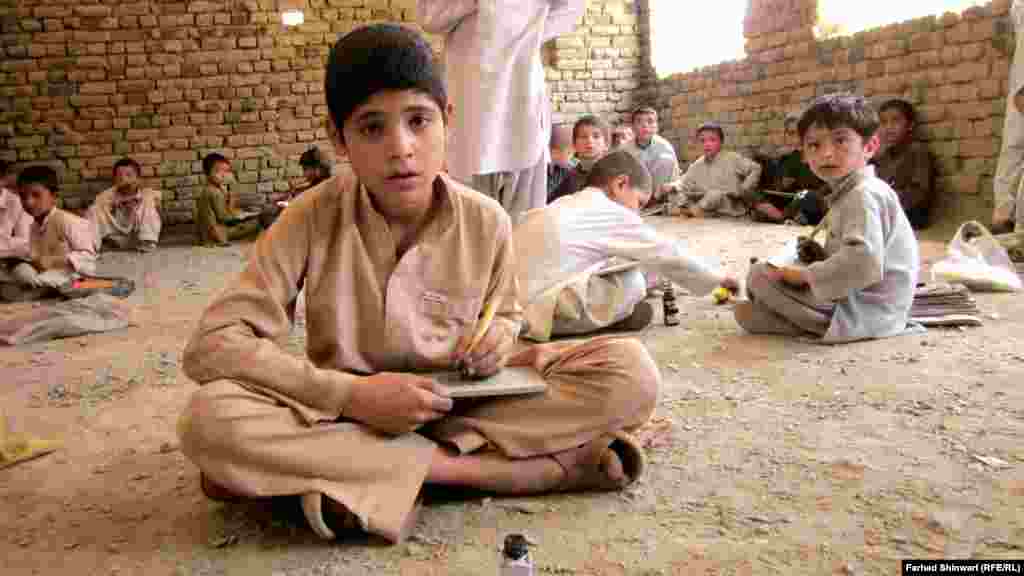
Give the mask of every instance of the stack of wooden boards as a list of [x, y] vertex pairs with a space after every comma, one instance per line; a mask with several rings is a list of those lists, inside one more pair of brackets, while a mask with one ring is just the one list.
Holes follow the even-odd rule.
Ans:
[[911, 310], [911, 317], [914, 321], [926, 326], [980, 326], [982, 322], [980, 311], [974, 298], [966, 286], [958, 284], [930, 283], [917, 286]]

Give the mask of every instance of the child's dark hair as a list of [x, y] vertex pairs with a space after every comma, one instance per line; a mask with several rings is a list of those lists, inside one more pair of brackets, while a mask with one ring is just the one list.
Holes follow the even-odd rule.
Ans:
[[632, 153], [626, 150], [619, 149], [606, 154], [596, 162], [589, 173], [587, 180], [587, 186], [601, 188], [606, 188], [613, 179], [622, 175], [629, 176], [632, 187], [644, 190], [650, 194], [653, 180], [650, 173], [646, 166]]
[[24, 168], [19, 174], [17, 180], [17, 186], [22, 187], [34, 184], [38, 184], [43, 186], [56, 196], [59, 191], [59, 180], [57, 172], [49, 166], [43, 165], [35, 165]]
[[600, 130], [606, 141], [609, 139], [609, 126], [604, 120], [597, 116], [591, 115], [586, 115], [577, 120], [573, 127], [573, 141], [575, 141], [579, 134], [579, 130], [584, 127], [591, 127]]
[[412, 90], [428, 95], [440, 108], [442, 115], [446, 115], [447, 95], [442, 72], [435, 62], [432, 50], [426, 40], [417, 31], [394, 24], [378, 23], [358, 28], [340, 38], [331, 50], [326, 69], [325, 88], [327, 105], [341, 140], [344, 125], [355, 109], [378, 92]]
[[914, 125], [916, 121], [916, 115], [915, 110], [912, 104], [904, 99], [895, 98], [893, 99], [889, 99], [882, 103], [878, 110], [879, 115], [888, 110], [898, 110], [907, 120], [910, 125]]
[[112, 172], [116, 173], [119, 168], [125, 167], [129, 167], [133, 168], [136, 174], [139, 175], [141, 174], [141, 167], [139, 163], [133, 159], [128, 157], [124, 157], [119, 160], [115, 163], [113, 167]]
[[725, 141], [724, 135], [724, 131], [720, 124], [713, 122], [706, 122], [701, 124], [696, 131], [696, 135], [699, 137], [702, 132], [713, 132], [717, 134], [721, 142]]
[[219, 163], [231, 163], [221, 153], [213, 152], [203, 158], [202, 167], [205, 175], [209, 176], [215, 166]]
[[836, 93], [821, 96], [815, 99], [802, 114], [798, 124], [798, 131], [802, 141], [812, 125], [818, 125], [831, 130], [843, 127], [850, 128], [866, 140], [874, 136], [878, 129], [880, 123], [878, 114], [872, 106], [861, 96], [850, 93]]
[[637, 116], [647, 114], [653, 115], [657, 118], [658, 114], [656, 110], [652, 107], [648, 106], [642, 106], [635, 109], [632, 113], [630, 118], [631, 122], [635, 121]]
[[4, 159], [0, 159], [0, 177], [3, 177], [7, 175], [10, 168], [10, 163]]

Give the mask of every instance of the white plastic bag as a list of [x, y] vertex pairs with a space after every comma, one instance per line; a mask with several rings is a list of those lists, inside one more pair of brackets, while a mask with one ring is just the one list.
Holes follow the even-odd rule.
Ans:
[[974, 220], [962, 224], [947, 247], [946, 256], [931, 267], [932, 282], [960, 283], [965, 285], [973, 291], [1021, 291], [1022, 283], [1006, 251], [992, 235], [986, 227]]

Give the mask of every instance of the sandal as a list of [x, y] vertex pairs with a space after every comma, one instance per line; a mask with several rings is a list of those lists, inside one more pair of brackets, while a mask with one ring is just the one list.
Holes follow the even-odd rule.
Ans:
[[[613, 434], [605, 435], [577, 449], [559, 453], [551, 456], [564, 468], [565, 477], [553, 490], [559, 492], [582, 491], [609, 491], [620, 490], [633, 483], [642, 473], [645, 466], [645, 458], [640, 444], [629, 434], [620, 431]], [[613, 450], [620, 460], [626, 480], [616, 480], [609, 478], [602, 466], [602, 460], [606, 450]], [[583, 455], [579, 454], [576, 450], [583, 450]]]

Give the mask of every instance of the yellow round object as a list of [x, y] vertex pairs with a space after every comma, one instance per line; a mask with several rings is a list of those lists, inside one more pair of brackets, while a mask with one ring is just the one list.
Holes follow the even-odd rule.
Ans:
[[727, 289], [723, 287], [718, 287], [712, 292], [712, 296], [714, 303], [720, 305], [725, 303], [729, 301], [732, 297], [732, 293]]

